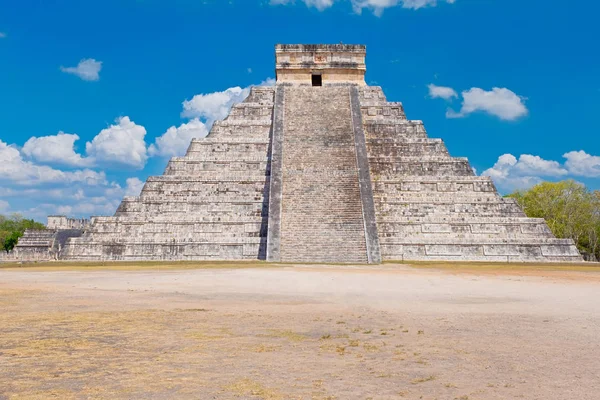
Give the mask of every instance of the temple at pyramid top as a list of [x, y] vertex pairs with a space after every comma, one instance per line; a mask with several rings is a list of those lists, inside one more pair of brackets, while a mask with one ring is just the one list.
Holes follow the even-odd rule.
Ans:
[[365, 85], [364, 77], [366, 70], [365, 60], [366, 52], [366, 45], [332, 44], [320, 44], [316, 45], [304, 44], [291, 45], [280, 44], [276, 46], [276, 69], [277, 83], [284, 83], [298, 85], [307, 85], [318, 86], [341, 83], [348, 83]]

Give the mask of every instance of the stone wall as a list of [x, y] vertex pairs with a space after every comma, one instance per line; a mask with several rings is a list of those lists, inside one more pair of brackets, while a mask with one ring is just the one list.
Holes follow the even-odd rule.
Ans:
[[52, 216], [48, 216], [47, 227], [49, 229], [58, 230], [81, 229], [85, 229], [89, 225], [90, 221], [89, 219], [79, 218], [69, 218], [63, 215], [54, 215]]

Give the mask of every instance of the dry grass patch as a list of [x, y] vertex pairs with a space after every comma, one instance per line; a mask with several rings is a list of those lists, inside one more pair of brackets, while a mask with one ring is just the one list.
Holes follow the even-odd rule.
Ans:
[[418, 384], [435, 380], [437, 378], [433, 375], [431, 375], [426, 377], [420, 378], [416, 378], [411, 381], [411, 384]]
[[225, 387], [226, 390], [231, 392], [240, 396], [250, 396], [255, 397], [266, 400], [278, 400], [284, 398], [282, 394], [278, 391], [274, 389], [265, 386], [258, 382], [245, 378]]
[[369, 343], [365, 343], [364, 345], [363, 343], [363, 349], [368, 352], [376, 352], [380, 351], [381, 347], [374, 344]]
[[[507, 272], [548, 271], [594, 272], [600, 272], [600, 263], [519, 263], [485, 262], [419, 262], [415, 261], [413, 262], [404, 262], [403, 265], [408, 265], [414, 268], [425, 269], [436, 269], [449, 271], [482, 272]], [[387, 261], [383, 264], [398, 264], [398, 261]]]
[[275, 352], [281, 349], [281, 346], [272, 345], [260, 344], [260, 345], [252, 347], [251, 350], [257, 353]]
[[268, 334], [258, 335], [264, 337], [277, 338], [281, 338], [289, 340], [295, 342], [299, 342], [308, 339], [308, 336], [301, 333], [290, 331], [292, 330], [279, 330], [271, 329]]

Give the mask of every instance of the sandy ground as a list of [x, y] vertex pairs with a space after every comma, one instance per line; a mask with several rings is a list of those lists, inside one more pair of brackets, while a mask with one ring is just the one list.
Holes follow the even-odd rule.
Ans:
[[600, 399], [600, 272], [578, 271], [501, 271], [496, 268], [481, 270], [453, 268], [441, 270], [388, 265], [380, 267], [291, 266], [276, 268], [153, 270], [0, 269], [0, 398], [227, 399]]

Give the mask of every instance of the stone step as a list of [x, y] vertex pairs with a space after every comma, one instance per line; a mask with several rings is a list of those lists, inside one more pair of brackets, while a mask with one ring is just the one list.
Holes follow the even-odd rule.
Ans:
[[381, 204], [393, 205], [402, 204], [421, 204], [474, 203], [514, 203], [507, 200], [492, 192], [453, 192], [451, 196], [447, 193], [433, 192], [400, 192], [390, 191], [383, 193], [377, 190], [374, 196], [375, 201]]
[[224, 161], [220, 162], [184, 159], [183, 159], [177, 160], [170, 160], [164, 173], [168, 175], [187, 174], [193, 174], [202, 173], [206, 171], [224, 172], [233, 171], [241, 171], [242, 173], [246, 171], [263, 171], [266, 169], [268, 161], [265, 159], [258, 161]]
[[468, 162], [464, 160], [453, 158], [442, 161], [406, 161], [402, 159], [391, 161], [382, 161], [377, 159], [369, 158], [371, 173], [375, 178], [381, 174], [388, 174], [393, 173], [400, 176], [404, 175], [423, 176], [437, 176], [441, 175], [452, 176], [473, 176], [474, 174], [472, 169]]
[[330, 261], [367, 262], [366, 245], [355, 148], [350, 105], [350, 90], [346, 87], [308, 88], [285, 88], [285, 116], [283, 134], [283, 151], [281, 237], [280, 249], [282, 261], [306, 261], [321, 262]]
[[380, 176], [374, 181], [373, 186], [378, 195], [389, 194], [389, 198], [397, 193], [409, 195], [413, 193], [422, 193], [423, 195], [438, 194], [443, 194], [455, 196], [463, 193], [468, 194], [483, 194], [488, 193], [500, 197], [497, 193], [494, 185], [490, 178], [486, 177], [471, 176], [451, 177], [449, 176], [444, 179], [439, 179], [435, 177], [422, 177], [410, 180], [405, 178], [399, 177], [395, 179], [390, 176]]
[[479, 238], [472, 238], [468, 239], [448, 236], [449, 237], [435, 237], [431, 238], [427, 237], [395, 238], [382, 238], [382, 244], [414, 245], [415, 244], [433, 246], [461, 246], [472, 245], [477, 246], [502, 244], [523, 245], [547, 245], [570, 246], [574, 243], [569, 239], [559, 239], [552, 237], [534, 237], [522, 236], [514, 238], [504, 237], [494, 237], [486, 238], [484, 242]]

